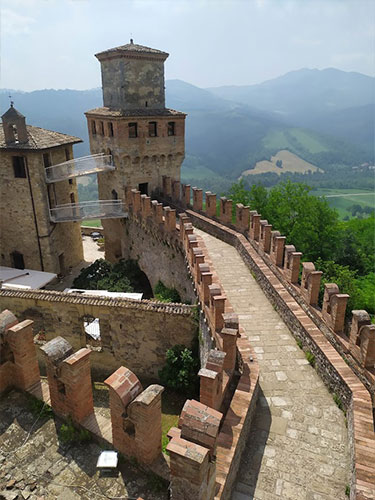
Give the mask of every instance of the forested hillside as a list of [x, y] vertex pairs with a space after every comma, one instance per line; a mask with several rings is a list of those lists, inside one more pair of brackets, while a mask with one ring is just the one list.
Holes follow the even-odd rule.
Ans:
[[[188, 114], [186, 122], [186, 156], [182, 171], [182, 180], [219, 192], [224, 191], [246, 171], [254, 168], [258, 161], [268, 160], [282, 150], [289, 151], [316, 167], [320, 167], [320, 172], [304, 174], [302, 180], [317, 187], [332, 188], [340, 181], [342, 187], [368, 188], [372, 182], [370, 173], [351, 169], [365, 163], [373, 164], [373, 133], [374, 123], [372, 93], [369, 89], [374, 79], [362, 75], [330, 69], [325, 71], [311, 70], [300, 70], [260, 85], [247, 87], [230, 87], [206, 90], [179, 80], [166, 81], [166, 106], [184, 111]], [[27, 93], [8, 90], [0, 92], [0, 105], [3, 112], [9, 107], [10, 92], [16, 108], [26, 116], [28, 123], [77, 136], [83, 139], [85, 143], [75, 146], [75, 156], [89, 155], [89, 149], [86, 120], [84, 112], [102, 104], [101, 89], [93, 89], [85, 91], [65, 90], [41, 90]], [[286, 178], [301, 180], [301, 174], [281, 171], [276, 173], [269, 173], [252, 176], [251, 182], [259, 182], [271, 186]]]

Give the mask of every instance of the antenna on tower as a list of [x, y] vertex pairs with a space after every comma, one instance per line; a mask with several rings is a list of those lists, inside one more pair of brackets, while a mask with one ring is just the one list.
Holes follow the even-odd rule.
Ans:
[[130, 34], [131, 36], [130, 40], [130, 44], [131, 44], [135, 43], [133, 41], [133, 37], [132, 39], [133, 36], [131, 32]]
[[12, 101], [12, 96], [10, 95], [8, 96], [10, 100], [10, 106], [13, 107], [14, 103], [13, 99]]

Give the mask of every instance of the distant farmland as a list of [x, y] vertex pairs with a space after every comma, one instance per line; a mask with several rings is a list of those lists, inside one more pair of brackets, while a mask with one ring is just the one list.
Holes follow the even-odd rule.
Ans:
[[341, 218], [347, 217], [352, 218], [352, 212], [351, 208], [355, 205], [359, 205], [363, 208], [368, 207], [375, 209], [375, 194], [373, 190], [349, 189], [320, 189], [310, 192], [316, 196], [325, 196], [330, 206], [338, 211]]
[[[264, 160], [257, 163], [254, 169], [247, 170], [242, 173], [241, 177], [243, 176], [260, 174], [268, 172], [273, 172], [279, 175], [285, 172], [307, 173], [309, 171], [313, 172], [318, 171], [323, 172], [323, 170], [304, 160], [287, 150], [281, 150], [274, 156], [272, 156], [270, 161]], [[276, 165], [276, 161], [282, 161], [282, 166], [281, 168]]]

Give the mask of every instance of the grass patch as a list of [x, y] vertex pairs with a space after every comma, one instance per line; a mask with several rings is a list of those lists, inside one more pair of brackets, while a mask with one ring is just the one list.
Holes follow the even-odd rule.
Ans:
[[101, 221], [100, 219], [95, 219], [93, 220], [85, 220], [81, 222], [81, 226], [96, 227], [100, 227], [102, 226]]
[[34, 417], [47, 418], [52, 418], [53, 416], [53, 412], [52, 408], [42, 401], [41, 401], [33, 396], [32, 395], [28, 395], [28, 405], [29, 409], [33, 415]]
[[305, 352], [305, 355], [307, 360], [312, 367], [315, 367], [315, 357], [309, 350]]
[[333, 399], [335, 403], [340, 410], [344, 411], [344, 407], [341, 398], [335, 393], [333, 393]]
[[297, 344], [300, 349], [303, 349], [303, 345], [301, 340], [299, 339], [297, 339], [296, 342]]
[[186, 400], [186, 396], [180, 394], [170, 389], [166, 388], [162, 395], [162, 448], [163, 452], [166, 452], [166, 447], [168, 443], [167, 433], [168, 433], [171, 427], [177, 427], [180, 414], [183, 406]]
[[76, 429], [73, 425], [71, 420], [69, 420], [61, 426], [59, 432], [58, 436], [60, 441], [65, 444], [70, 443], [82, 443], [91, 441], [92, 438], [90, 432], [85, 429]]
[[346, 485], [345, 491], [345, 495], [349, 497], [350, 495], [350, 486], [348, 485]]

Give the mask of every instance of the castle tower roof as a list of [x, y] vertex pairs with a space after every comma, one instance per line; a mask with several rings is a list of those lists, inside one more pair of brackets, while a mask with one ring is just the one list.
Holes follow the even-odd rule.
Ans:
[[100, 60], [116, 57], [139, 58], [149, 58], [162, 60], [164, 61], [169, 55], [168, 53], [155, 49], [149, 47], [135, 44], [131, 38], [130, 43], [120, 46], [109, 49], [96, 54], [94, 55]]

